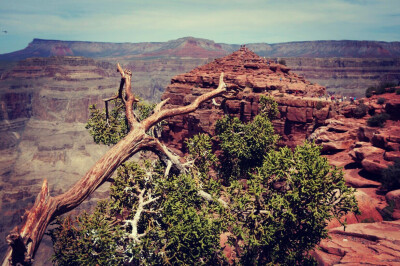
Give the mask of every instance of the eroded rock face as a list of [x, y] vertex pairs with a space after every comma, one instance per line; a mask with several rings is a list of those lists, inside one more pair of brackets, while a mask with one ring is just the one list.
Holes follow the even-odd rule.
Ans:
[[360, 98], [365, 96], [365, 89], [385, 81], [385, 77], [388, 77], [397, 83], [400, 78], [400, 58], [355, 58], [358, 56], [349, 56], [353, 58], [338, 57], [332, 58], [300, 58], [296, 57], [288, 58], [284, 58], [288, 66], [292, 68], [292, 71], [312, 81], [327, 87], [328, 91], [335, 91], [347, 96], [354, 96]]
[[[389, 114], [390, 119], [386, 122], [384, 127], [369, 127], [367, 121], [373, 115], [385, 112], [387, 105], [396, 105], [400, 100], [400, 96], [393, 93], [387, 93], [382, 95], [375, 95], [371, 98], [365, 99], [363, 103], [345, 104], [342, 105], [343, 108], [338, 108], [341, 114], [325, 121], [326, 125], [316, 129], [308, 138], [323, 146], [323, 151], [327, 152], [336, 153], [344, 151], [348, 152], [354, 162], [361, 164], [365, 171], [378, 176], [382, 170], [386, 168], [399, 158], [400, 142], [400, 124], [393, 113]], [[360, 107], [363, 104], [367, 112], [365, 116], [357, 119], [353, 117], [353, 110]], [[385, 104], [377, 104], [377, 98], [385, 98]]]
[[[370, 204], [364, 203], [369, 201], [364, 197], [360, 202], [359, 206], [362, 213], [368, 213], [368, 217], [363, 218], [367, 221], [380, 221], [367, 207], [371, 205], [382, 214], [387, 215], [385, 208], [393, 200], [395, 209], [389, 212], [392, 219], [398, 219], [400, 216], [397, 191], [392, 191], [386, 194], [386, 199], [384, 196], [387, 191], [381, 190], [380, 177], [383, 170], [393, 164], [399, 157], [399, 150], [400, 142], [398, 137], [400, 133], [398, 120], [390, 120], [396, 118], [391, 114], [389, 120], [387, 120], [384, 127], [370, 127], [367, 122], [371, 115], [378, 114], [386, 111], [386, 104], [390, 104], [394, 105], [400, 98], [400, 96], [393, 93], [387, 93], [382, 95], [376, 95], [368, 99], [364, 99], [364, 104], [367, 109], [367, 114], [362, 118], [356, 119], [350, 115], [349, 110], [354, 110], [360, 103], [355, 103], [347, 106], [341, 109], [342, 114], [325, 121], [326, 125], [321, 127], [314, 131], [310, 138], [323, 146], [323, 151], [327, 153], [326, 156], [333, 165], [344, 167], [344, 177], [347, 184], [358, 189], [369, 190], [368, 196], [374, 201]], [[361, 222], [350, 215], [347, 220], [351, 223]], [[377, 98], [385, 98], [385, 104], [377, 104]], [[366, 208], [364, 211], [360, 208]]]
[[[184, 140], [200, 132], [213, 134], [215, 122], [225, 114], [235, 115], [245, 122], [252, 120], [259, 112], [259, 101], [260, 95], [267, 94], [275, 95], [275, 98], [279, 105], [280, 115], [279, 119], [273, 122], [278, 134], [282, 136], [286, 144], [294, 145], [304, 140], [312, 131], [316, 123], [324, 121], [330, 114], [331, 107], [329, 102], [316, 98], [308, 97], [323, 95], [325, 92], [325, 88], [307, 81], [295, 74], [291, 73], [287, 67], [260, 57], [243, 46], [241, 49], [225, 57], [217, 59], [206, 65], [197, 68], [188, 73], [174, 77], [161, 99], [170, 99], [168, 103], [170, 108], [189, 104], [198, 96], [218, 86], [220, 72], [224, 72], [224, 80], [229, 90], [239, 91], [235, 100], [229, 100], [220, 108], [213, 106], [211, 102], [205, 104], [197, 111], [188, 115], [174, 117], [168, 120], [163, 132], [163, 140], [170, 146], [185, 153]], [[217, 98], [216, 102], [221, 103], [223, 98]], [[321, 106], [317, 107], [319, 101]]]
[[320, 265], [358, 265], [362, 264], [373, 265], [396, 265], [400, 264], [400, 247], [398, 243], [400, 236], [400, 221], [372, 223], [359, 223], [346, 226], [345, 232], [342, 227], [331, 229], [329, 233], [330, 239], [326, 239], [321, 241], [319, 248], [314, 251], [314, 256]]

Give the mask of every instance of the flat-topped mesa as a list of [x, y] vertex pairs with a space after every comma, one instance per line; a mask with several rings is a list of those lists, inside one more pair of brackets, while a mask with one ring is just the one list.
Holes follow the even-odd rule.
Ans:
[[[329, 104], [324, 102], [322, 108], [316, 109], [318, 98], [310, 98], [304, 96], [317, 96], [324, 95], [326, 91], [325, 87], [307, 81], [302, 77], [290, 72], [289, 68], [274, 61], [259, 56], [244, 46], [227, 56], [215, 60], [203, 66], [198, 67], [187, 73], [175, 76], [162, 96], [162, 100], [169, 98], [169, 108], [179, 106], [188, 105], [198, 96], [218, 86], [220, 72], [224, 72], [224, 80], [229, 90], [239, 91], [234, 100], [227, 100], [223, 108], [216, 107], [211, 101], [204, 104], [195, 112], [188, 115], [178, 116], [168, 119], [163, 131], [163, 141], [177, 150], [185, 152], [184, 140], [198, 133], [208, 133], [213, 135], [215, 122], [227, 113], [237, 116], [244, 122], [252, 120], [259, 112], [259, 95], [268, 94], [275, 95], [281, 112], [279, 119], [273, 123], [284, 141], [292, 141], [294, 145], [298, 141], [305, 139], [315, 125], [324, 121], [329, 115], [330, 109]], [[215, 102], [222, 103], [222, 97], [218, 97]]]

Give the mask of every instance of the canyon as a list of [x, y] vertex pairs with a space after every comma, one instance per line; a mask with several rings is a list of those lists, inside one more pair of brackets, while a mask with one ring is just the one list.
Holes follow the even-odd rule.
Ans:
[[[172, 77], [209, 62], [216, 58], [227, 55], [238, 49], [241, 45], [217, 43], [211, 40], [190, 37], [186, 37], [166, 42], [119, 43], [111, 43], [49, 40], [35, 39], [23, 50], [0, 55], [0, 74], [3, 63], [23, 60], [32, 57], [71, 56], [80, 56], [114, 63], [119, 62], [123, 65], [127, 65], [137, 73], [133, 77], [138, 94], [147, 100], [154, 102], [159, 101], [162, 93]], [[304, 77], [312, 82], [325, 86], [331, 92], [336, 92], [348, 96], [362, 97], [366, 88], [377, 85], [382, 82], [393, 82], [398, 83], [400, 79], [400, 42], [359, 41], [344, 41], [316, 41], [269, 44], [265, 43], [245, 44], [248, 48], [260, 56], [268, 58], [275, 61], [284, 60], [289, 68], [295, 73]]]
[[[85, 128], [85, 123], [88, 118], [88, 107], [92, 104], [104, 104], [102, 99], [107, 98], [114, 94], [118, 85], [119, 79], [110, 64], [100, 64], [92, 59], [78, 57], [58, 58], [53, 58], [29, 59], [18, 64], [3, 76], [0, 85], [0, 191], [2, 219], [0, 225], [0, 253], [4, 254], [7, 247], [5, 237], [13, 226], [18, 225], [25, 209], [32, 205], [40, 188], [44, 178], [48, 178], [51, 195], [57, 194], [67, 189], [79, 179], [89, 166], [95, 163], [98, 158], [108, 149], [95, 144]], [[108, 192], [107, 187], [103, 186], [92, 196], [92, 200], [85, 202], [82, 208], [87, 209], [94, 205], [98, 197], [105, 198]]]
[[[17, 54], [22, 61], [0, 63], [0, 189], [2, 221], [0, 225], [0, 254], [4, 253], [7, 246], [3, 239], [10, 229], [18, 223], [25, 208], [32, 204], [44, 178], [48, 178], [51, 194], [58, 194], [68, 189], [109, 147], [94, 144], [84, 126], [89, 116], [88, 107], [92, 104], [104, 106], [103, 99], [110, 97], [116, 93], [120, 78], [114, 67], [116, 60], [133, 72], [133, 89], [143, 99], [153, 102], [170, 97], [169, 107], [187, 104], [197, 96], [217, 86], [219, 72], [225, 72], [227, 85], [241, 90], [237, 100], [224, 103], [225, 110], [208, 102], [196, 113], [170, 119], [164, 129], [163, 140], [178, 153], [185, 153], [184, 139], [198, 132], [212, 133], [213, 123], [226, 112], [236, 115], [244, 121], [248, 121], [258, 114], [258, 100], [260, 95], [267, 93], [275, 97], [280, 111], [278, 119], [273, 122], [277, 132], [281, 137], [281, 145], [295, 146], [307, 138], [313, 139], [322, 145], [325, 153], [333, 164], [344, 167], [346, 182], [359, 190], [358, 198], [363, 201], [364, 215], [348, 218], [356, 224], [366, 220], [378, 222], [383, 220], [381, 213], [387, 206], [385, 195], [378, 195], [380, 183], [359, 173], [365, 168], [370, 169], [369, 176], [391, 164], [398, 154], [400, 148], [398, 117], [395, 113], [399, 109], [398, 96], [388, 93], [385, 105], [376, 105], [376, 95], [364, 102], [372, 112], [393, 111], [394, 120], [389, 123], [390, 129], [376, 129], [365, 126], [368, 115], [362, 119], [353, 118], [352, 114], [358, 103], [332, 101], [324, 96], [327, 90], [340, 92], [344, 95], [353, 95], [357, 89], [364, 91], [366, 86], [391, 77], [398, 80], [400, 60], [396, 58], [397, 42], [384, 49], [390, 52], [378, 53], [377, 43], [366, 43], [369, 52], [358, 58], [346, 57], [336, 58], [324, 57], [322, 52], [316, 52], [322, 43], [317, 42], [310, 46], [315, 48], [306, 50], [306, 44], [299, 43], [297, 47], [303, 47], [299, 54], [305, 57], [285, 57], [295, 49], [283, 45], [273, 48], [263, 44], [242, 47], [219, 44], [206, 40], [191, 38], [185, 38], [169, 42], [167, 46], [162, 43], [142, 43], [136, 47], [129, 44], [105, 44], [36, 40], [28, 46], [27, 51], [21, 51]], [[98, 199], [107, 197], [108, 185], [104, 184], [76, 212], [91, 208]], [[50, 240], [45, 238], [36, 258], [42, 264], [48, 259]], [[319, 256], [322, 260], [341, 260], [340, 252], [334, 253], [335, 248], [327, 247]], [[275, 63], [279, 59], [285, 59], [287, 66]], [[346, 82], [351, 92], [341, 90]], [[332, 56], [335, 49], [331, 48], [326, 54]], [[10, 59], [9, 55], [0, 55], [0, 59]], [[393, 212], [393, 216], [399, 215], [398, 209]], [[215, 99], [220, 105], [224, 99]], [[30, 58], [32, 54], [43, 57]], [[324, 81], [331, 83], [328, 87]], [[396, 228], [396, 222], [391, 227]]]

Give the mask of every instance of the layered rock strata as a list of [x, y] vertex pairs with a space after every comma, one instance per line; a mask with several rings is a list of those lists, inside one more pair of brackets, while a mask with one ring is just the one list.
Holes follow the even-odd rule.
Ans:
[[325, 99], [313, 98], [309, 96], [320, 96], [325, 94], [325, 88], [307, 81], [302, 77], [290, 72], [289, 68], [260, 57], [243, 46], [241, 49], [227, 56], [195, 69], [188, 73], [174, 76], [161, 99], [169, 99], [168, 103], [170, 107], [182, 106], [190, 103], [198, 96], [218, 86], [219, 73], [224, 72], [224, 80], [229, 90], [238, 92], [235, 99], [226, 101], [221, 97], [216, 99], [216, 103], [222, 103], [222, 107], [216, 107], [210, 102], [205, 104], [197, 111], [188, 115], [172, 117], [168, 120], [163, 132], [163, 140], [176, 150], [185, 151], [184, 140], [200, 132], [208, 133], [213, 135], [215, 121], [225, 114], [235, 115], [245, 122], [249, 121], [259, 113], [259, 97], [266, 94], [275, 95], [281, 112], [278, 120], [274, 121], [277, 131], [287, 143], [296, 144], [310, 134], [316, 125], [322, 122], [331, 115], [332, 108], [330, 102]]
[[[326, 156], [332, 164], [343, 168], [346, 183], [360, 191], [366, 192], [374, 203], [368, 204], [368, 200], [364, 199], [359, 200], [359, 206], [363, 205], [369, 205], [374, 206], [375, 210], [364, 209], [362, 214], [369, 213], [368, 217], [361, 217], [347, 216], [348, 221], [360, 222], [365, 221], [380, 221], [382, 218], [377, 217], [373, 212], [377, 210], [380, 214], [388, 219], [396, 219], [400, 218], [400, 196], [400, 190], [392, 191], [388, 191], [381, 188], [380, 180], [382, 171], [391, 165], [400, 158], [400, 122], [397, 116], [397, 111], [399, 106], [400, 96], [394, 93], [388, 93], [381, 95], [377, 95], [352, 104], [342, 104], [340, 110], [340, 114], [331, 119], [325, 120], [325, 125], [320, 127], [311, 134], [309, 138], [322, 146]], [[373, 115], [383, 113], [387, 113], [389, 118], [383, 127], [369, 127], [367, 122]], [[361, 109], [361, 105], [366, 111], [366, 115], [361, 118], [352, 117], [357, 109]], [[385, 98], [384, 103], [378, 104], [378, 98]]]
[[374, 87], [383, 82], [391, 81], [396, 83], [400, 82], [400, 59], [398, 58], [337, 58], [300, 58], [293, 57], [289, 58], [283, 58], [279, 60], [285, 60], [287, 65], [296, 73], [303, 76], [309, 80], [325, 86], [328, 90], [337, 94], [348, 96], [364, 97], [366, 88], [370, 87]]
[[[296, 73], [305, 77], [312, 82], [325, 86], [328, 90], [351, 96], [362, 97], [366, 88], [376, 85], [384, 81], [400, 82], [400, 75], [399, 42], [355, 41], [312, 41], [310, 42], [298, 42], [271, 44], [262, 43], [246, 45], [257, 54], [275, 60], [285, 60], [287, 65]], [[238, 49], [239, 45], [216, 43], [210, 40], [191, 37], [187, 37], [165, 42], [139, 43], [111, 43], [89, 42], [46, 40], [34, 39], [25, 49], [11, 53], [0, 55], [0, 75], [2, 71], [2, 61], [15, 60], [21, 60], [31, 57], [72, 56], [81, 56], [122, 63], [149, 69], [148, 71], [141, 72], [139, 78], [135, 83], [142, 94], [147, 100], [157, 102], [171, 78], [175, 75], [189, 71], [195, 67], [202, 65], [218, 57], [224, 56]]]
[[[115, 94], [118, 87], [119, 79], [110, 64], [79, 57], [54, 57], [29, 59], [4, 72], [0, 81], [0, 207], [2, 218], [0, 222], [0, 254], [4, 254], [7, 247], [5, 236], [14, 226], [18, 225], [25, 208], [29, 208], [33, 203], [45, 177], [49, 181], [50, 195], [57, 195], [65, 191], [74, 184], [108, 148], [95, 144], [85, 128], [85, 123], [89, 116], [88, 108], [90, 104], [98, 104], [103, 106], [102, 98], [108, 98]], [[94, 205], [97, 199], [106, 197], [108, 192], [107, 185], [99, 189], [81, 208], [87, 209]]]

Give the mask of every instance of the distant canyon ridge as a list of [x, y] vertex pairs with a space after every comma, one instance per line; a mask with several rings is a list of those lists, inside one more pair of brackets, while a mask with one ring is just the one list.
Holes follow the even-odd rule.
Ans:
[[[240, 44], [232, 44], [216, 43], [211, 40], [202, 39], [191, 37], [187, 37], [166, 42], [112, 43], [34, 39], [25, 49], [10, 53], [0, 55], [0, 74], [11, 68], [6, 62], [14, 62], [33, 57], [72, 56], [80, 56], [113, 63], [119, 62], [133, 71], [134, 75], [133, 79], [136, 92], [143, 98], [152, 102], [158, 102], [162, 94], [172, 77], [209, 62], [216, 58], [225, 56], [240, 48]], [[344, 40], [340, 41], [312, 41], [281, 43], [274, 44], [260, 43], [245, 44], [247, 48], [259, 55], [274, 60], [284, 60], [286, 64], [293, 72], [325, 87], [330, 91], [340, 93], [347, 96], [363, 97], [365, 89], [383, 82], [391, 82], [398, 83], [400, 79], [400, 42], [358, 41]], [[18, 65], [24, 65], [26, 61], [22, 61]]]

